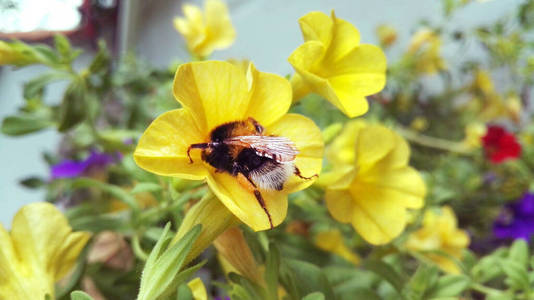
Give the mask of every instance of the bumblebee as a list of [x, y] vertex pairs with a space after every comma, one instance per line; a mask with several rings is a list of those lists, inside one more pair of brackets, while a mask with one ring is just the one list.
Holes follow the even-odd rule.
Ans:
[[226, 172], [237, 178], [241, 186], [253, 193], [258, 202], [268, 216], [271, 228], [274, 227], [260, 190], [282, 190], [285, 183], [291, 175], [295, 175], [303, 179], [308, 180], [319, 175], [315, 174], [309, 177], [302, 176], [300, 171], [295, 164], [295, 159], [298, 152], [293, 142], [288, 138], [264, 134], [265, 129], [253, 117], [246, 120], [231, 122], [220, 125], [210, 132], [210, 142], [193, 144], [188, 147], [187, 153], [190, 163], [194, 163], [189, 152], [194, 149], [201, 149], [201, 159], [215, 168], [217, 172]]

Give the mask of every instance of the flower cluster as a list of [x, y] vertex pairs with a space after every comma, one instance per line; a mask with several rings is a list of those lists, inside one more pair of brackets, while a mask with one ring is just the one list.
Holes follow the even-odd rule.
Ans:
[[[222, 0], [205, 0], [203, 8], [184, 2], [179, 16], [166, 21], [190, 55], [165, 68], [156, 68], [132, 55], [116, 62], [104, 42], [99, 44], [98, 52], [86, 67], [76, 59], [81, 52], [60, 34], [46, 45], [33, 45], [18, 41], [0, 41], [0, 65], [19, 68], [35, 64], [49, 70], [23, 84], [23, 102], [18, 112], [3, 119], [0, 129], [4, 135], [21, 136], [51, 128], [63, 136], [57, 150], [42, 155], [50, 171], [47, 176], [30, 176], [19, 181], [26, 188], [41, 189], [46, 201], [22, 206], [9, 228], [0, 225], [0, 299], [143, 300], [276, 299], [532, 299], [533, 258], [530, 245], [534, 231], [534, 127], [532, 107], [534, 68], [531, 43], [534, 11], [534, 0], [518, 4], [513, 22], [502, 20], [476, 28], [448, 26], [455, 12], [469, 6], [484, 12], [484, 4], [460, 0], [442, 1], [445, 18], [429, 18], [410, 30], [411, 36], [389, 24], [379, 24], [375, 30], [380, 46], [370, 44], [361, 20], [353, 20], [350, 10], [310, 11], [292, 23], [295, 31], [300, 25], [303, 41], [295, 41], [297, 48], [284, 54], [288, 74], [267, 73], [256, 68], [254, 52], [247, 59], [233, 57], [211, 60], [212, 53], [232, 46], [240, 28], [234, 28], [231, 11]], [[61, 101], [50, 104], [46, 96], [57, 80], [65, 84]], [[477, 51], [484, 55], [453, 55], [450, 50]], [[366, 4], [352, 4], [364, 10]]]

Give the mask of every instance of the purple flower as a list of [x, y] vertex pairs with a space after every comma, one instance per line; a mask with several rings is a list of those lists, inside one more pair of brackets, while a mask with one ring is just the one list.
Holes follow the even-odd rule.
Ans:
[[524, 239], [528, 241], [534, 233], [534, 193], [525, 193], [521, 199], [517, 202], [506, 205], [494, 224], [493, 229], [494, 234], [497, 238], [504, 239]]
[[51, 167], [51, 175], [52, 179], [65, 178], [71, 178], [86, 175], [95, 170], [103, 170], [109, 165], [118, 161], [122, 158], [120, 153], [111, 154], [100, 152], [95, 151], [91, 151], [90, 155], [85, 159], [81, 161], [65, 160]]

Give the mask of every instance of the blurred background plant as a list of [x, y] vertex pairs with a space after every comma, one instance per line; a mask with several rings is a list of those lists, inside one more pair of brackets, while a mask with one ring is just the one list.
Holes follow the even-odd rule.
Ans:
[[[530, 241], [533, 233], [534, 151], [533, 93], [534, 75], [534, 0], [523, 1], [512, 13], [484, 26], [459, 30], [448, 21], [472, 1], [442, 0], [444, 18], [439, 22], [421, 21], [400, 56], [388, 62], [385, 88], [380, 93], [367, 97], [371, 106], [359, 126], [317, 94], [309, 94], [293, 105], [290, 111], [308, 116], [322, 129], [327, 151], [322, 178], [313, 187], [290, 195], [288, 213], [283, 223], [272, 230], [256, 232], [245, 226], [233, 227], [238, 223], [232, 216], [221, 212], [222, 204], [207, 202], [213, 197], [204, 182], [160, 176], [141, 170], [131, 157], [140, 136], [155, 117], [180, 105], [172, 97], [173, 76], [181, 61], [159, 69], [129, 54], [114, 61], [114, 50], [101, 40], [91, 61], [81, 68], [74, 66], [81, 52], [64, 35], [56, 35], [46, 44], [31, 44], [19, 41], [0, 41], [0, 64], [21, 68], [32, 65], [44, 65], [48, 71], [25, 82], [19, 112], [3, 119], [1, 129], [3, 135], [22, 136], [48, 129], [57, 130], [62, 137], [56, 151], [42, 155], [51, 170], [48, 177], [30, 175], [20, 183], [28, 188], [46, 190], [46, 199], [62, 211], [73, 230], [93, 233], [87, 249], [81, 252], [72, 271], [48, 294], [59, 299], [220, 299], [386, 299], [464, 298], [469, 299], [531, 299], [534, 286], [534, 262]], [[391, 215], [379, 205], [372, 207], [368, 222], [383, 221], [387, 230], [377, 234], [361, 218], [362, 205], [350, 208], [350, 217], [345, 210], [332, 208], [331, 201], [356, 197], [353, 189], [375, 173], [361, 171], [390, 165], [363, 159], [373, 143], [364, 140], [365, 134], [394, 140], [388, 153], [404, 157], [403, 177], [391, 175], [385, 185], [410, 196], [397, 196], [421, 198], [395, 206]], [[175, 25], [186, 38], [193, 59], [204, 59], [212, 50], [231, 45], [235, 32], [218, 39], [194, 40], [186, 29], [210, 28], [209, 16], [195, 20], [202, 9], [189, 7]], [[395, 28], [385, 23], [375, 31], [385, 53], [399, 47], [400, 39]], [[60, 103], [52, 105], [43, 100], [46, 92], [58, 81], [66, 84]], [[400, 183], [417, 170], [427, 186], [399, 187]], [[475, 47], [484, 53], [474, 58], [462, 55]], [[450, 60], [443, 56], [442, 47], [456, 49]], [[206, 3], [205, 9], [222, 4], [212, 0]], [[356, 156], [356, 138], [364, 148]], [[396, 174], [397, 165], [380, 174]], [[373, 199], [384, 195], [370, 194], [360, 199]], [[352, 174], [350, 185], [342, 182], [348, 174]], [[0, 269], [8, 268], [0, 255]], [[0, 287], [7, 282], [0, 271]], [[346, 172], [335, 178], [333, 170]], [[9, 241], [0, 235], [0, 246]], [[214, 247], [201, 252], [215, 239]]]

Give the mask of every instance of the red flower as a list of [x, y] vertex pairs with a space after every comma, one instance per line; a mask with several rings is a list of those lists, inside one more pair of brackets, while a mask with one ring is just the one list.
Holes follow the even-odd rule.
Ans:
[[491, 162], [496, 163], [500, 163], [506, 160], [511, 159], [515, 159], [519, 157], [521, 153], [521, 145], [517, 142], [516, 138], [513, 134], [508, 132], [503, 128], [499, 126], [491, 125], [493, 126], [489, 126], [486, 135], [482, 139], [483, 144], [487, 158], [489, 158]]

